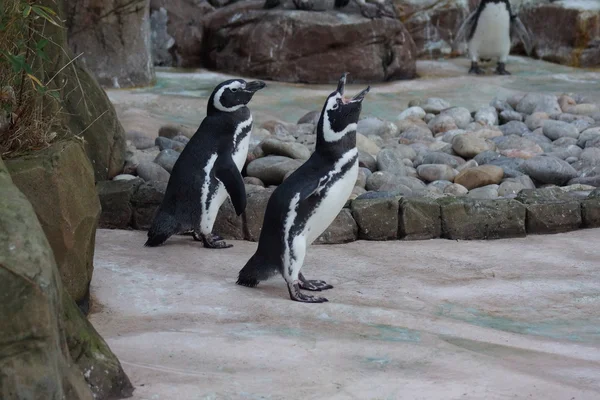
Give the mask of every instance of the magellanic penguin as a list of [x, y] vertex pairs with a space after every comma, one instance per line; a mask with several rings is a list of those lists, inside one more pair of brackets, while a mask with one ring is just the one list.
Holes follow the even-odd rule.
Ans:
[[499, 75], [510, 75], [505, 67], [511, 48], [511, 34], [516, 34], [522, 42], [528, 55], [531, 53], [532, 47], [530, 35], [518, 16], [513, 14], [509, 0], [482, 0], [476, 10], [468, 16], [459, 29], [456, 35], [455, 44], [462, 43], [466, 38], [468, 45], [468, 51], [472, 62], [469, 73], [484, 74], [484, 70], [480, 68], [478, 62], [482, 60], [497, 60], [497, 67], [495, 73]]
[[215, 88], [208, 101], [207, 114], [201, 124], [180, 155], [173, 168], [163, 200], [156, 213], [145, 246], [155, 246], [163, 244], [171, 235], [192, 229], [195, 241], [203, 241], [205, 248], [225, 248], [232, 247], [211, 232], [220, 207], [229, 194], [236, 213], [240, 215], [246, 207], [246, 195], [243, 179], [240, 172], [246, 160], [252, 123], [252, 115], [247, 105], [257, 91], [265, 87], [265, 83], [261, 81], [247, 82], [241, 79], [233, 79], [221, 83]]
[[237, 284], [255, 288], [261, 280], [265, 280], [279, 272], [286, 281], [291, 299], [300, 302], [319, 303], [328, 299], [303, 294], [300, 289], [318, 291], [333, 288], [324, 281], [305, 279], [300, 270], [302, 266], [307, 248], [333, 221], [349, 197], [355, 184], [358, 172], [358, 151], [356, 147], [356, 130], [363, 99], [370, 88], [368, 87], [351, 99], [345, 99], [344, 94], [347, 73], [339, 81], [337, 90], [330, 94], [323, 108], [317, 126], [316, 150], [308, 160], [275, 189], [268, 202], [257, 250], [239, 273]]

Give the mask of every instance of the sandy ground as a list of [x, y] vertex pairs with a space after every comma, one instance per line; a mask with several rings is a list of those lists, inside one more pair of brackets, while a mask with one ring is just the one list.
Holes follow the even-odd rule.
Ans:
[[254, 289], [234, 285], [237, 273], [255, 249], [256, 243], [238, 242], [229, 250], [209, 250], [187, 237], [175, 237], [162, 248], [142, 248], [145, 232], [98, 230], [92, 293], [96, 301], [91, 320], [119, 357], [136, 388], [134, 399], [170, 400], [217, 399], [600, 399], [600, 230], [586, 230], [565, 234], [496, 241], [357, 242], [346, 245], [310, 247], [304, 271], [307, 278], [328, 280], [336, 288], [323, 293], [331, 302], [323, 304], [303, 304], [290, 301], [282, 277], [276, 277]]

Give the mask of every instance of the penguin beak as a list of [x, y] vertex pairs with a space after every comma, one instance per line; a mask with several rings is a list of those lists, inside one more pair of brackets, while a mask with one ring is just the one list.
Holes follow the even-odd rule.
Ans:
[[262, 81], [254, 81], [247, 83], [245, 88], [244, 90], [248, 92], [254, 93], [259, 90], [264, 88], [267, 85]]
[[352, 98], [349, 102], [352, 103], [358, 102], [362, 102], [365, 96], [370, 90], [370, 86], [369, 86], [363, 90]]
[[341, 94], [343, 96], [348, 73], [346, 71], [341, 77], [338, 83], [337, 90], [337, 92]]

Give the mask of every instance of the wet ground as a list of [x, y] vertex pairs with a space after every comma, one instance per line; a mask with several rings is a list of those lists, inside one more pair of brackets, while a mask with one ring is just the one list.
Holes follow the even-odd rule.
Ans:
[[[488, 67], [489, 74], [485, 76], [471, 76], [467, 74], [469, 63], [465, 58], [442, 61], [418, 61], [419, 80], [372, 84], [372, 89], [363, 105], [363, 116], [371, 115], [392, 121], [405, 108], [410, 100], [416, 98], [439, 97], [446, 99], [453, 105], [466, 107], [473, 110], [488, 104], [496, 96], [503, 98], [515, 93], [535, 92], [584, 94], [595, 102], [600, 103], [600, 70], [583, 70], [520, 57], [511, 57], [507, 67], [514, 75], [508, 76], [497, 76], [493, 74], [494, 65]], [[172, 69], [159, 69], [157, 73], [157, 85], [150, 88], [119, 90], [108, 90], [109, 97], [114, 103], [126, 129], [150, 130], [156, 133], [162, 124], [177, 123], [187, 125], [195, 130], [205, 115], [206, 101], [215, 85], [233, 76], [201, 70], [191, 71], [179, 71]], [[251, 109], [258, 124], [270, 119], [275, 119], [294, 123], [308, 111], [321, 109], [326, 96], [335, 89], [335, 85], [305, 85], [268, 82], [268, 88], [259, 92], [251, 102]], [[354, 94], [366, 85], [349, 85], [347, 91]]]
[[326, 280], [336, 287], [323, 293], [331, 302], [323, 304], [303, 304], [290, 301], [282, 277], [276, 277], [254, 289], [234, 285], [237, 273], [254, 251], [256, 243], [234, 242], [233, 249], [208, 250], [187, 237], [175, 237], [160, 248], [143, 248], [145, 232], [98, 230], [92, 293], [96, 304], [90, 319], [118, 356], [136, 388], [133, 400], [261, 399], [444, 399], [499, 399], [590, 400], [600, 398], [600, 253], [596, 244], [600, 239], [600, 229], [561, 234], [492, 241], [463, 241], [433, 240], [410, 242], [356, 242], [345, 245], [323, 245], [310, 247], [303, 272], [309, 278]]

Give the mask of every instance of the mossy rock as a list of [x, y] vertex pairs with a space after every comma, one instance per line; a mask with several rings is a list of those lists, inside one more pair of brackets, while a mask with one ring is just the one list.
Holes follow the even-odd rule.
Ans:
[[441, 234], [441, 222], [440, 205], [435, 199], [427, 198], [404, 198], [400, 201], [399, 208], [399, 238], [407, 240], [416, 240], [438, 238]]
[[362, 199], [358, 198], [353, 201], [351, 205], [352, 215], [358, 224], [359, 230], [359, 239], [370, 240], [392, 240], [398, 238], [398, 222], [399, 196], [395, 196], [384, 198]]
[[581, 205], [579, 201], [570, 196], [559, 188], [549, 188], [545, 189], [524, 189], [517, 195], [516, 200], [524, 204], [527, 209], [527, 220], [526, 225], [527, 233], [532, 234], [545, 234], [566, 232], [579, 229], [582, 224]]

